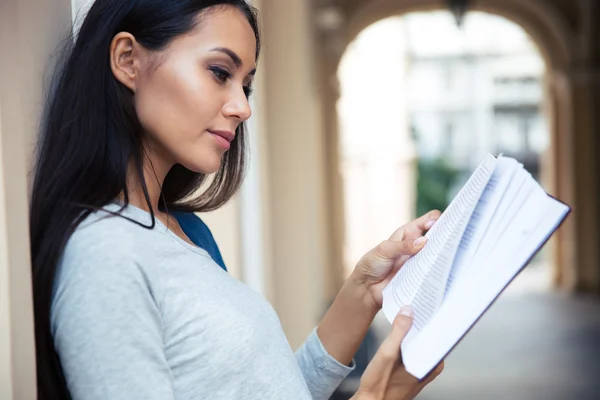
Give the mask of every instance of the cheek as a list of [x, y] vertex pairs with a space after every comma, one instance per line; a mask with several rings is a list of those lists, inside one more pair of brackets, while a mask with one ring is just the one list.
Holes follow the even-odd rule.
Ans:
[[173, 151], [201, 136], [218, 114], [220, 107], [216, 104], [215, 93], [213, 88], [214, 84], [196, 70], [180, 63], [177, 67], [169, 65], [160, 66], [149, 79], [140, 83], [136, 89], [135, 100], [137, 114], [144, 129], [164, 146]]

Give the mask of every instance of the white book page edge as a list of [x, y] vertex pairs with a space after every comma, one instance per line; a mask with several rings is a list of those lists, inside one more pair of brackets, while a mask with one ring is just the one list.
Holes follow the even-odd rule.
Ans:
[[509, 268], [496, 269], [490, 283], [485, 285], [486, 290], [482, 291], [480, 285], [474, 285], [465, 280], [461, 290], [460, 296], [449, 296], [436, 315], [422, 331], [406, 346], [402, 345], [402, 355], [404, 364], [408, 372], [420, 379], [427, 375], [458, 343], [498, 297], [501, 293], [545, 243], [562, 222], [570, 211], [569, 207], [548, 195], [549, 204], [546, 210], [546, 215], [536, 228], [532, 234], [536, 241], [533, 248], [529, 246], [523, 247], [510, 262], [504, 262]]

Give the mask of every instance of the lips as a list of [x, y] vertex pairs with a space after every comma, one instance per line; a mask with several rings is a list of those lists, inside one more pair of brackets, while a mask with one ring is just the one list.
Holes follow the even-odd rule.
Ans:
[[213, 130], [209, 130], [210, 133], [221, 137], [228, 141], [228, 142], [232, 142], [235, 137], [235, 135], [233, 132], [229, 131], [223, 131]]

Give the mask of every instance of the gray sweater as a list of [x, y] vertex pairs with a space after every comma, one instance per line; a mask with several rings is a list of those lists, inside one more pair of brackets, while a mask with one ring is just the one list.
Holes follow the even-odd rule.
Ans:
[[[328, 355], [314, 330], [295, 356], [287, 342], [276, 313], [260, 295], [229, 275], [215, 263], [205, 250], [187, 243], [156, 220], [156, 228], [149, 230], [127, 220], [101, 211], [89, 216], [70, 238], [59, 265], [51, 313], [52, 333], [68, 386], [74, 400], [141, 399], [145, 400], [196, 399], [327, 399], [351, 370]], [[122, 214], [149, 226], [150, 214], [129, 205]], [[109, 205], [107, 209], [117, 211], [119, 206]]]

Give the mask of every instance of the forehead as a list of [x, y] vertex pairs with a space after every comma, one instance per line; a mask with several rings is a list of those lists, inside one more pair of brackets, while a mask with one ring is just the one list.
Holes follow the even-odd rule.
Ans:
[[198, 27], [187, 34], [177, 39], [173, 43], [172, 50], [179, 49], [203, 51], [209, 51], [217, 47], [222, 47], [230, 49], [238, 55], [242, 61], [243, 67], [251, 69], [255, 67], [256, 47], [256, 41], [255, 34], [246, 17], [240, 10], [232, 6], [219, 6], [210, 8], [199, 15], [199, 23]]

